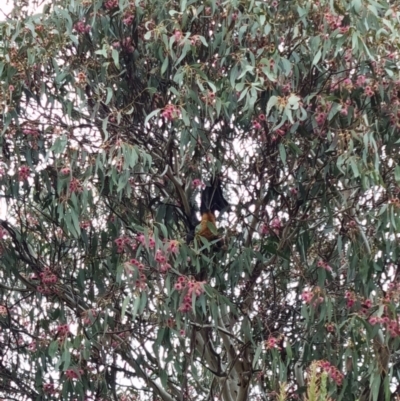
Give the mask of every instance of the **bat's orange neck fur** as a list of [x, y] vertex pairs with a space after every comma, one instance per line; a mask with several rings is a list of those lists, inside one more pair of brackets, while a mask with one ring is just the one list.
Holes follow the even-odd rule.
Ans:
[[216, 219], [214, 214], [210, 211], [209, 211], [202, 214], [202, 217], [200, 225], [200, 229], [198, 233], [199, 235], [204, 237], [208, 240], [212, 240], [218, 237], [212, 233], [208, 226], [208, 223], [212, 223], [215, 227], [216, 223]]

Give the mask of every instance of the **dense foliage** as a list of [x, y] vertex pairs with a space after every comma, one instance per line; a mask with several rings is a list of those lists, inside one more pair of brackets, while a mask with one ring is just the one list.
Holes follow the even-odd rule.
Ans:
[[[400, 7], [397, 1], [383, 0], [266, 0], [142, 0], [57, 0], [40, 5], [18, 1], [0, 25], [1, 132], [0, 141], [0, 396], [8, 400], [248, 400], [390, 400], [400, 391], [400, 329], [399, 325], [400, 269], [399, 253], [400, 201], [399, 133], [400, 121]], [[218, 217], [219, 238], [211, 243], [199, 235], [187, 244], [187, 233], [196, 222], [201, 190], [218, 176], [231, 208]]]

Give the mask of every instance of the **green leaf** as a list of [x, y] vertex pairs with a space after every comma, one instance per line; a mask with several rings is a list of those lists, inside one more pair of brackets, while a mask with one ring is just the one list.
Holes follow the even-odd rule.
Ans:
[[321, 58], [322, 54], [322, 52], [320, 48], [317, 53], [315, 55], [312, 62], [312, 65], [317, 65]]
[[121, 311], [121, 320], [123, 320], [126, 312], [126, 309], [131, 299], [130, 295], [127, 295], [124, 299], [124, 300], [122, 304]]
[[252, 365], [253, 369], [255, 369], [257, 365], [257, 363], [261, 354], [262, 350], [262, 344], [259, 344], [255, 352], [253, 359]]
[[149, 122], [151, 118], [159, 114], [160, 113], [160, 109], [156, 109], [154, 110], [146, 116], [144, 124], [146, 126], [148, 122]]
[[169, 65], [169, 58], [167, 57], [165, 57], [163, 62], [162, 64], [161, 71], [161, 75], [165, 75], [164, 74], [166, 71]]
[[276, 96], [271, 96], [268, 101], [266, 111], [266, 113], [268, 116], [272, 108], [278, 104], [278, 97]]
[[278, 146], [280, 157], [282, 161], [283, 164], [286, 165], [286, 152], [285, 147], [281, 142]]
[[116, 68], [120, 69], [119, 58], [119, 52], [114, 48], [112, 48], [112, 56], [114, 63], [116, 67]]

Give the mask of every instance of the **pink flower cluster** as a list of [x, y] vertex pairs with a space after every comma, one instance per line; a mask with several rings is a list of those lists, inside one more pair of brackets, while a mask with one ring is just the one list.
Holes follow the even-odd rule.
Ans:
[[362, 86], [366, 83], [366, 79], [365, 75], [359, 75], [356, 80], [356, 82], [358, 86]]
[[60, 170], [60, 171], [62, 175], [69, 175], [71, 170], [70, 169], [69, 167], [65, 167]]
[[140, 262], [136, 259], [130, 259], [129, 263], [134, 266], [138, 269], [138, 277], [135, 283], [136, 288], [140, 290], [145, 290], [147, 287], [147, 278], [145, 274], [143, 272], [145, 266]]
[[41, 281], [41, 285], [37, 286], [37, 291], [44, 295], [48, 295], [54, 293], [54, 284], [56, 284], [58, 280], [58, 277], [53, 273], [49, 267], [47, 267], [37, 276], [36, 274], [32, 274], [28, 277], [32, 280], [39, 280]]
[[143, 263], [139, 262], [138, 260], [133, 258], [134, 259], [130, 259], [129, 262], [132, 265], [138, 268], [139, 271], [144, 269], [144, 267], [145, 267]]
[[356, 301], [356, 296], [354, 292], [352, 291], [346, 291], [345, 294], [345, 299], [347, 300], [346, 305], [348, 308], [352, 308], [354, 305]]
[[56, 275], [51, 272], [50, 268], [46, 267], [48, 268], [43, 269], [45, 270], [39, 274], [39, 277], [43, 284], [48, 285], [52, 285], [56, 283], [57, 283], [58, 279]]
[[340, 28], [342, 24], [342, 21], [344, 17], [343, 15], [333, 15], [332, 13], [328, 12], [327, 11], [324, 15], [324, 21], [326, 21], [330, 28], [334, 30]]
[[165, 107], [161, 114], [166, 120], [171, 121], [179, 117], [180, 112], [178, 108], [175, 105], [169, 104], [165, 106]]
[[344, 374], [339, 371], [336, 367], [330, 364], [330, 362], [326, 361], [319, 361], [318, 364], [321, 368], [322, 370], [326, 372], [333, 381], [335, 381], [338, 386], [341, 386], [344, 378]]
[[43, 386], [43, 391], [47, 394], [55, 394], [56, 392], [55, 388], [53, 383], [45, 383]]
[[39, 131], [37, 129], [33, 128], [26, 128], [22, 130], [23, 134], [31, 136], [35, 138], [37, 138], [39, 135]]
[[332, 272], [332, 268], [331, 267], [328, 263], [321, 260], [317, 262], [317, 267], [321, 268], [329, 272]]
[[117, 253], [122, 253], [124, 250], [125, 245], [130, 245], [132, 241], [131, 240], [129, 237], [125, 236], [121, 236], [114, 240], [114, 241], [117, 247]]
[[94, 309], [93, 308], [86, 311], [82, 314], [83, 318], [83, 324], [87, 326], [93, 323], [98, 314], [98, 312]]
[[275, 233], [278, 234], [282, 227], [282, 223], [280, 219], [277, 217], [276, 217], [270, 222], [270, 226]]
[[366, 95], [366, 96], [370, 97], [374, 96], [375, 92], [374, 91], [371, 87], [372, 86], [366, 86], [364, 90], [364, 91]]
[[91, 227], [91, 222], [87, 220], [85, 221], [80, 222], [80, 228], [86, 230]]
[[266, 121], [266, 117], [265, 114], [259, 114], [256, 120], [253, 121], [253, 127], [255, 130], [259, 130], [263, 127], [262, 126], [260, 122], [262, 122]]
[[108, 0], [104, 2], [104, 6], [107, 10], [111, 10], [118, 7], [118, 0]]
[[32, 341], [28, 346], [28, 350], [32, 352], [36, 352], [37, 348], [37, 344], [36, 341]]
[[134, 15], [130, 14], [132, 13], [127, 13], [122, 20], [122, 22], [126, 25], [132, 25], [132, 24], [134, 20]]
[[59, 337], [66, 338], [70, 332], [68, 324], [63, 324], [65, 325], [58, 325], [56, 329], [56, 331]]
[[163, 252], [163, 251], [159, 249], [159, 250], [156, 251], [155, 259], [158, 264], [159, 262], [159, 269], [161, 273], [165, 273], [166, 272], [171, 268], [171, 265], [167, 262], [167, 258]]
[[80, 378], [80, 376], [84, 373], [82, 369], [77, 370], [75, 369], [68, 369], [65, 371], [65, 375], [67, 379], [67, 380], [71, 380]]
[[400, 282], [396, 283], [389, 283], [388, 286], [388, 290], [385, 297], [385, 302], [396, 301], [397, 303], [400, 299]]
[[[144, 234], [139, 234], [136, 238], [137, 241], [142, 245], [146, 247], [146, 238]], [[155, 241], [154, 238], [150, 237], [148, 240], [148, 245], [149, 249], [154, 249], [155, 245]]]
[[175, 30], [174, 35], [173, 35], [175, 39], [176, 42], [179, 42], [182, 38], [183, 35], [181, 31], [179, 30]]
[[167, 246], [167, 252], [174, 254], [177, 254], [179, 250], [179, 241], [175, 240], [170, 240]]
[[82, 184], [81, 183], [78, 179], [73, 177], [70, 182], [69, 184], [69, 188], [71, 192], [77, 193], [81, 193], [83, 190]]
[[214, 92], [210, 91], [208, 91], [205, 95], [201, 96], [201, 100], [205, 102], [207, 104], [213, 104], [215, 102], [216, 94]]
[[271, 233], [272, 231], [275, 235], [279, 235], [280, 232], [282, 228], [282, 224], [281, 220], [277, 217], [273, 218], [268, 225], [266, 222], [260, 224], [259, 229], [259, 233], [262, 235], [266, 235]]
[[8, 233], [4, 228], [0, 227], [0, 240], [2, 240]]
[[396, 337], [400, 336], [400, 327], [399, 320], [390, 319], [389, 317], [385, 316], [386, 317], [371, 316], [368, 321], [371, 325], [375, 325], [380, 324], [385, 325], [389, 333], [392, 337]]
[[192, 188], [194, 189], [201, 188], [199, 189], [205, 188], [205, 184], [199, 179], [197, 178], [192, 181]]
[[75, 22], [74, 27], [75, 31], [81, 34], [88, 33], [91, 31], [91, 27], [89, 24], [85, 24], [85, 22], [84, 21], [80, 21], [76, 23]]
[[309, 304], [313, 307], [315, 308], [324, 301], [324, 298], [320, 295], [320, 291], [319, 287], [317, 287], [312, 291], [304, 290], [301, 296], [302, 300], [307, 304]]
[[185, 293], [184, 294], [183, 300], [179, 310], [185, 313], [191, 311], [192, 307], [192, 296], [198, 297], [204, 293], [204, 281], [195, 281], [194, 279], [190, 279], [184, 276], [180, 276], [174, 287], [177, 291]]
[[332, 333], [335, 332], [335, 327], [333, 323], [327, 323], [325, 326], [327, 331]]
[[265, 342], [265, 345], [267, 349], [276, 349], [280, 350], [281, 348], [279, 345], [279, 343], [280, 339], [275, 337], [270, 336]]
[[7, 308], [5, 306], [1, 305], [0, 306], [0, 316], [6, 316], [7, 314]]
[[27, 166], [22, 166], [19, 168], [18, 175], [19, 181], [25, 181], [29, 176], [30, 172], [30, 168]]
[[316, 112], [315, 119], [316, 121], [319, 126], [322, 126], [325, 122], [327, 117], [327, 113], [321, 111], [317, 113]]

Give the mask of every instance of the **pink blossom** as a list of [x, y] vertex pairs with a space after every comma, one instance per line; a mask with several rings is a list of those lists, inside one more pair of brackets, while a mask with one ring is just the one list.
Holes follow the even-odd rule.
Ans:
[[267, 224], [263, 223], [262, 223], [259, 228], [259, 232], [261, 235], [265, 235], [269, 233], [269, 228]]
[[58, 335], [63, 336], [67, 336], [70, 332], [68, 324], [63, 324], [65, 325], [60, 325], [57, 327], [57, 331]]
[[318, 267], [322, 268], [327, 271], [330, 272], [332, 272], [332, 268], [329, 265], [329, 264], [321, 260], [319, 262], [318, 260], [317, 267]]
[[253, 121], [253, 128], [257, 130], [261, 129], [261, 124], [257, 121]]
[[37, 350], [37, 345], [35, 341], [32, 341], [28, 346], [29, 351], [34, 352]]
[[313, 298], [313, 293], [310, 291], [303, 291], [303, 293], [301, 295], [302, 299], [308, 304], [310, 303]]
[[70, 182], [69, 187], [70, 191], [76, 193], [81, 193], [83, 190], [82, 186], [79, 180], [78, 179], [73, 177]]
[[363, 75], [359, 75], [357, 78], [356, 82], [358, 86], [362, 86], [366, 81], [366, 77]]
[[370, 86], [366, 86], [364, 90], [365, 94], [369, 97], [370, 97], [374, 96], [374, 92], [372, 88]]
[[104, 2], [104, 5], [107, 10], [110, 10], [118, 7], [118, 0], [108, 0]]
[[161, 273], [164, 273], [171, 269], [171, 265], [168, 263], [163, 263], [165, 264], [161, 264], [159, 268]]
[[265, 343], [267, 349], [281, 349], [281, 347], [279, 347], [279, 339], [278, 339], [274, 337], [269, 337]]
[[169, 105], [165, 106], [163, 112], [161, 113], [162, 117], [163, 117], [168, 120], [171, 121], [175, 119], [179, 116], [179, 111], [177, 107], [171, 104], [167, 104]]
[[69, 380], [78, 379], [79, 377], [78, 373], [76, 372], [72, 369], [68, 369], [65, 371], [65, 375], [68, 381]]
[[174, 253], [172, 254], [177, 254], [179, 250], [179, 242], [176, 240], [171, 240], [168, 245], [167, 250], [167, 252]]
[[322, 112], [321, 112], [316, 115], [315, 119], [318, 125], [323, 125], [326, 119], [327, 115], [326, 113]]
[[364, 307], [368, 309], [371, 308], [372, 304], [372, 301], [370, 299], [366, 299], [363, 304], [363, 308]]
[[62, 175], [68, 175], [71, 171], [72, 170], [68, 167], [65, 167], [60, 170]]
[[184, 313], [190, 312], [192, 309], [192, 305], [189, 303], [182, 303], [180, 307], [179, 306], [179, 311], [183, 312]]
[[7, 234], [8, 233], [4, 228], [0, 227], [0, 240], [2, 240]]
[[22, 130], [23, 134], [33, 136], [31, 137], [37, 138], [39, 135], [39, 131], [36, 129], [30, 128], [26, 128]]
[[29, 176], [30, 172], [30, 168], [27, 166], [22, 166], [19, 168], [18, 175], [19, 181], [22, 181], [26, 180]]
[[161, 262], [161, 259], [165, 259], [163, 254], [161, 250], [157, 250], [156, 252], [155, 259], [157, 262]]
[[89, 25], [85, 25], [84, 21], [78, 21], [78, 22], [74, 24], [74, 27], [75, 31], [81, 34], [90, 32], [91, 26]]
[[126, 25], [132, 25], [132, 24], [134, 20], [134, 16], [132, 15], [128, 15], [121, 21]]
[[174, 35], [175, 40], [176, 42], [180, 41], [180, 40], [182, 37], [182, 32], [178, 30], [175, 30]]
[[205, 186], [205, 184], [199, 179], [197, 178], [192, 181], [192, 188], [195, 189], [200, 188], [204, 188]]
[[143, 245], [145, 245], [146, 241], [146, 239], [144, 235], [145, 234], [139, 234], [136, 238], [136, 240], [142, 244]]

